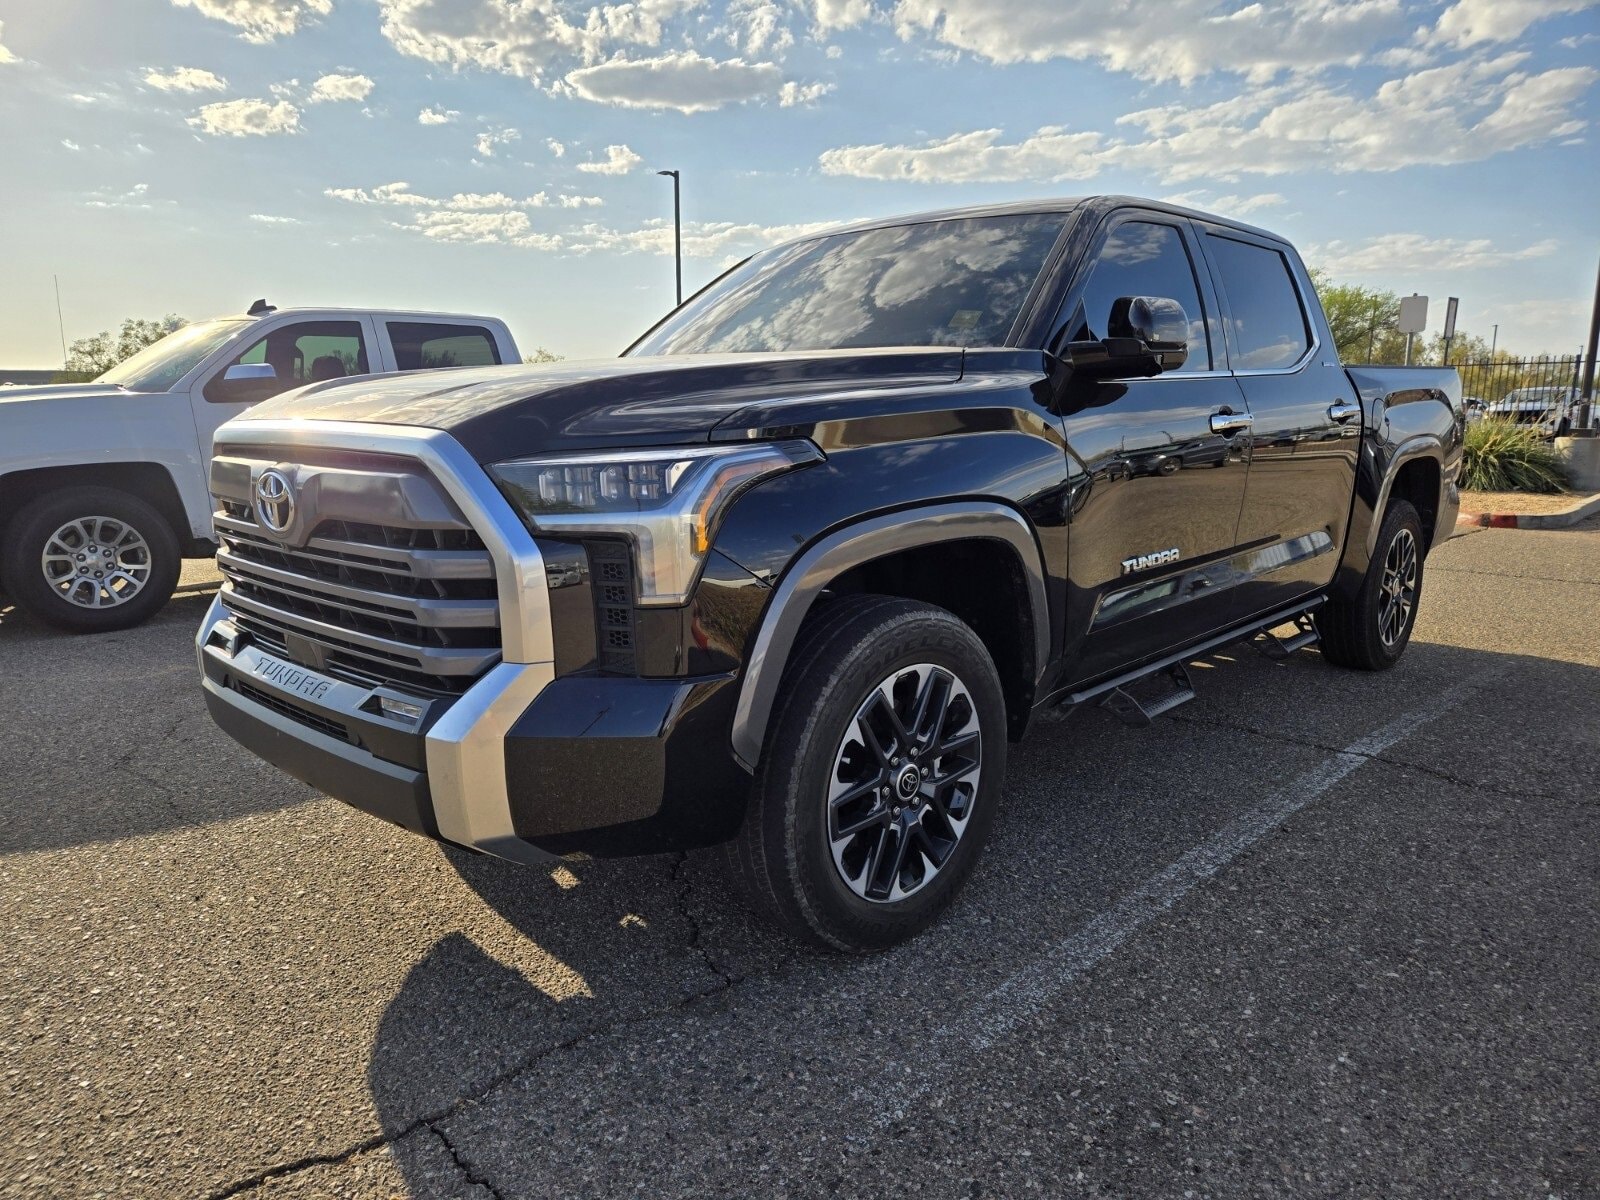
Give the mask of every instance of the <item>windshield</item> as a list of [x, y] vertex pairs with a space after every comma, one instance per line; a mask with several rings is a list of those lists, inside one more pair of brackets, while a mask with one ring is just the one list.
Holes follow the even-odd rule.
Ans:
[[730, 271], [646, 336], [630, 353], [641, 355], [740, 352], [774, 352], [898, 346], [990, 346], [1003, 345], [1067, 218], [1065, 212], [942, 220], [828, 236], [760, 253]]
[[96, 381], [139, 392], [162, 392], [168, 390], [211, 353], [226, 342], [240, 327], [251, 323], [243, 318], [199, 322], [187, 325], [145, 348], [101, 375]]

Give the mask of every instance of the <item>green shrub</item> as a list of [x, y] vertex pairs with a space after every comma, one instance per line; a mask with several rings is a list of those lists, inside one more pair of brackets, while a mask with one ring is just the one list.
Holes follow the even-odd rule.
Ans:
[[1567, 477], [1564, 463], [1551, 442], [1541, 436], [1536, 426], [1495, 419], [1484, 419], [1466, 426], [1462, 487], [1482, 491], [1518, 491], [1536, 493], [1555, 493], [1567, 490]]

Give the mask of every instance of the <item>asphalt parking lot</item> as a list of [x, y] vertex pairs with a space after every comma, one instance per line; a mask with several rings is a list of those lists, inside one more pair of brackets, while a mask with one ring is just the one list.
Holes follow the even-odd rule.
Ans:
[[996, 836], [962, 901], [927, 937], [871, 960], [822, 959], [782, 944], [734, 905], [709, 854], [530, 870], [446, 850], [345, 809], [240, 752], [209, 724], [195, 686], [191, 638], [209, 595], [183, 596], [148, 627], [93, 639], [63, 639], [0, 609], [0, 897], [6, 916], [0, 951], [0, 1190], [14, 1196], [1074, 1196], [1597, 1196], [1600, 1182], [1600, 521], [1569, 532], [1473, 531], [1431, 558], [1418, 633], [1402, 666], [1380, 678], [1333, 670], [1310, 651], [1277, 665], [1240, 647], [1201, 666], [1199, 700], [1141, 732], [1096, 711], [1044, 724], [1014, 753]]

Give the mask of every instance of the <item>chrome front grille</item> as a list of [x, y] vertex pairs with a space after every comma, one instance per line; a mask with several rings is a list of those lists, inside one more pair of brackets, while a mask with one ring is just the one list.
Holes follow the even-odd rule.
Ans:
[[[348, 461], [328, 452], [286, 450], [304, 461], [289, 462], [219, 447], [211, 467], [223, 602], [236, 623], [270, 649], [314, 669], [364, 685], [385, 684], [432, 693], [458, 693], [501, 658], [501, 634], [493, 563], [487, 547], [425, 468], [413, 460], [367, 454]], [[280, 535], [261, 525], [251, 501], [255, 480], [270, 466], [294, 478], [297, 503], [293, 524]]]

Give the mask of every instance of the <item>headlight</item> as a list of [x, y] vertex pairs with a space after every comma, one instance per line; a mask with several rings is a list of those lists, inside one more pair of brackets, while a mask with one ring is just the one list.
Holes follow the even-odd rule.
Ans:
[[735, 496], [762, 478], [823, 458], [815, 446], [805, 440], [751, 445], [661, 448], [618, 452], [606, 451], [514, 460], [489, 466], [492, 476], [535, 533], [611, 533], [627, 537], [633, 543], [639, 604], [671, 606], [685, 604], [712, 541], [720, 515]]

